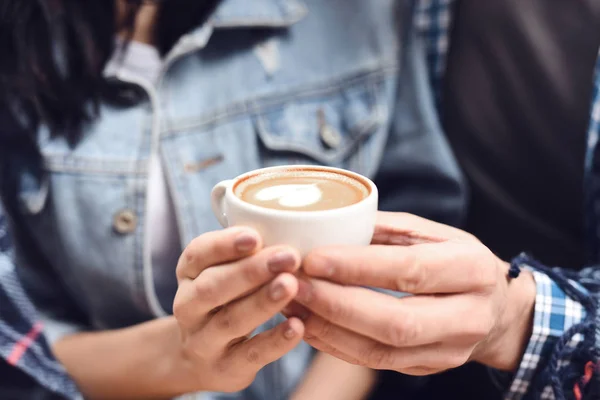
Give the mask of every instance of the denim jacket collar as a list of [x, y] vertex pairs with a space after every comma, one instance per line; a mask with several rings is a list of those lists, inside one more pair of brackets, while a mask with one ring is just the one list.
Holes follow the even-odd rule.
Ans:
[[308, 9], [302, 0], [223, 0], [216, 10], [214, 15], [211, 19], [210, 24], [216, 28], [268, 27], [284, 27], [289, 26], [297, 22], [307, 15]]
[[[245, 0], [223, 0], [217, 8], [209, 21], [193, 30], [180, 39], [166, 57], [165, 64], [169, 64], [171, 60], [175, 59], [184, 54], [203, 48], [207, 44], [215, 29], [258, 28], [284, 28], [290, 26], [303, 19], [308, 13], [308, 8], [302, 0], [253, 0], [249, 2]], [[104, 76], [119, 76], [116, 70], [108, 68], [104, 70]]]
[[263, 28], [283, 28], [288, 27], [302, 20], [308, 13], [308, 9], [303, 0], [254, 0], [250, 1], [244, 0], [222, 0], [209, 21], [194, 30], [180, 39], [167, 58], [176, 58], [182, 54], [202, 48], [206, 45], [215, 29]]

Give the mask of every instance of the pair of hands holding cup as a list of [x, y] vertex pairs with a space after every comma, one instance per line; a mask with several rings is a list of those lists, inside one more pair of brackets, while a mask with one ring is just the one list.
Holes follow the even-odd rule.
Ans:
[[[529, 336], [535, 293], [535, 283], [529, 274], [508, 284], [507, 277], [508, 265], [500, 260], [475, 238], [465, 232], [410, 215], [398, 213], [379, 213], [375, 211], [374, 231], [372, 245], [328, 246], [309, 251], [292, 246], [265, 246], [264, 238], [251, 228], [239, 226], [205, 234], [196, 239], [184, 250], [177, 267], [179, 289], [174, 302], [174, 314], [180, 327], [182, 352], [203, 387], [219, 391], [236, 391], [247, 387], [261, 368], [285, 355], [303, 339], [317, 349], [354, 364], [416, 375], [426, 375], [456, 367], [473, 360], [504, 370], [515, 370]], [[281, 312], [289, 318], [281, 325], [250, 338], [253, 330]], [[412, 294], [399, 298], [370, 289], [365, 286]]]

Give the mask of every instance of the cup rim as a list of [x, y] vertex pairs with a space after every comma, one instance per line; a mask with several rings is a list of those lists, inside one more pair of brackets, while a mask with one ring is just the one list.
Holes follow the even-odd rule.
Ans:
[[[315, 165], [308, 165], [298, 164], [296, 165], [285, 165], [261, 168], [250, 171], [240, 175], [231, 180], [232, 183], [226, 188], [226, 196], [230, 197], [232, 202], [239, 206], [260, 214], [275, 216], [298, 217], [306, 216], [317, 217], [322, 215], [333, 216], [336, 214], [344, 214], [356, 208], [362, 207], [364, 203], [374, 198], [378, 197], [378, 189], [372, 180], [358, 173], [348, 170], [334, 167]], [[239, 182], [244, 179], [259, 174], [280, 170], [315, 170], [336, 173], [348, 176], [357, 180], [367, 186], [369, 193], [365, 198], [353, 204], [338, 208], [326, 210], [307, 211], [282, 210], [263, 207], [244, 201], [234, 194], [234, 189]]]

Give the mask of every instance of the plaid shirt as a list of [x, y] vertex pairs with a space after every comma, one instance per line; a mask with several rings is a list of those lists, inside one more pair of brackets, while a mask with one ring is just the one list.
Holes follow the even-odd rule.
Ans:
[[[79, 399], [80, 395], [73, 381], [69, 378], [61, 364], [54, 358], [49, 347], [41, 334], [43, 327], [35, 318], [36, 313], [33, 305], [28, 299], [19, 283], [10, 254], [10, 239], [8, 235], [6, 219], [0, 207], [0, 356], [10, 365], [18, 368], [32, 377], [46, 390], [69, 399]], [[6, 398], [3, 391], [9, 383], [0, 376], [0, 398]], [[33, 393], [20, 393], [17, 398], [31, 398]], [[11, 392], [11, 398], [15, 398], [15, 394]]]
[[[19, 284], [12, 262], [9, 262], [10, 252], [10, 238], [8, 237], [6, 221], [0, 209], [0, 355], [11, 365], [18, 367], [38, 381], [45, 388], [72, 400], [81, 397], [75, 385], [66, 374], [63, 368], [52, 356], [49, 348], [40, 332], [42, 328], [41, 324], [35, 320], [35, 311]], [[582, 305], [567, 295], [556, 282], [540, 271], [534, 270], [537, 290], [533, 332], [520, 366], [504, 398], [512, 400], [533, 398], [532, 382], [541, 367], [549, 358], [557, 341], [562, 338], [568, 329], [583, 320], [586, 314]], [[443, 78], [449, 46], [449, 32], [451, 21], [453, 0], [421, 0], [417, 2], [415, 24], [426, 40], [427, 52], [431, 83], [439, 106], [440, 98], [440, 83]], [[594, 149], [598, 140], [598, 131], [600, 127], [600, 73], [595, 89], [589, 136], [589, 148]], [[548, 386], [543, 388], [538, 398], [547, 399], [555, 399], [553, 390]], [[569, 347], [574, 348], [582, 339], [581, 335], [576, 335], [569, 341]], [[566, 358], [561, 363], [567, 364], [571, 361]], [[587, 163], [592, 163], [590, 154]]]

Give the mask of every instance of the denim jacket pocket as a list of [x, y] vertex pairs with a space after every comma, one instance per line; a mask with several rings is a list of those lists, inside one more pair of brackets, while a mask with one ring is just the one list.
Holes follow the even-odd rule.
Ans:
[[368, 168], [368, 160], [364, 156], [370, 146], [376, 144], [372, 140], [385, 120], [385, 111], [386, 103], [381, 92], [383, 87], [381, 83], [371, 81], [312, 95], [295, 97], [290, 100], [259, 114], [256, 118], [256, 129], [259, 139], [259, 149], [264, 166], [286, 163], [301, 163], [320, 164], [354, 169], [360, 172]]

